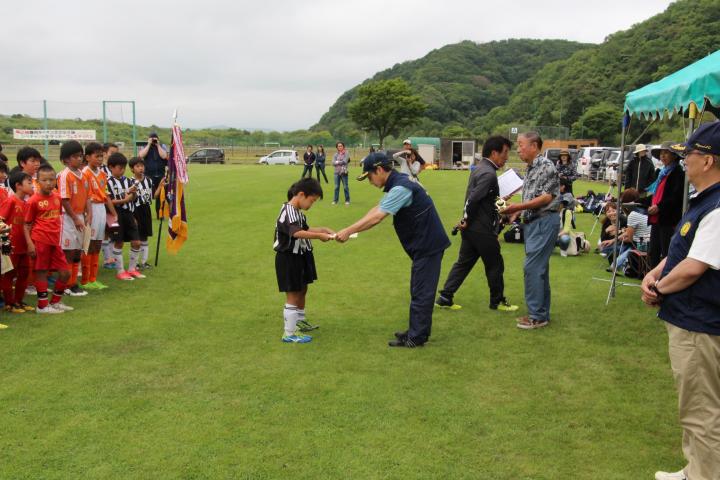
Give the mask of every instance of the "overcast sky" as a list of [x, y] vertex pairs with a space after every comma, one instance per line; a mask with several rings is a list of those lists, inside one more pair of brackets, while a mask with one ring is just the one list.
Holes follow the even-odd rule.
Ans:
[[[410, 0], [319, 0], [310, 2], [284, 0], [122, 1], [75, 0], [67, 2], [25, 0], [3, 8], [0, 86], [0, 114], [23, 113], [42, 116], [42, 99], [49, 99], [49, 117], [100, 118], [102, 99], [137, 100], [137, 124], [169, 126], [174, 108], [178, 108], [181, 125], [194, 128], [224, 125], [240, 128], [290, 130], [310, 127], [344, 91], [396, 63], [419, 58], [434, 49], [464, 40], [483, 42], [511, 38], [561, 38], [599, 44], [608, 34], [627, 28], [663, 11], [671, 2], [664, 0], [610, 0], [587, 2], [572, 0], [487, 0]], [[113, 106], [107, 115], [113, 120], [131, 120], [129, 107]]]

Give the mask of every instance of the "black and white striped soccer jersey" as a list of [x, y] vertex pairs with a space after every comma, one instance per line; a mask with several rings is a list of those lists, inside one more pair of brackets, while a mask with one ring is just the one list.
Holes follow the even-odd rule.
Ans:
[[[117, 178], [110, 176], [107, 183], [107, 190], [111, 200], [120, 200], [124, 199], [129, 189], [134, 183], [134, 181], [124, 176]], [[131, 201], [120, 205], [115, 205], [115, 209], [120, 208], [133, 212], [135, 209], [135, 202]]]
[[312, 245], [310, 239], [302, 239], [293, 237], [293, 234], [300, 230], [309, 230], [306, 218], [302, 212], [286, 202], [281, 208], [277, 220], [275, 232], [274, 250], [278, 252], [286, 252], [296, 254], [303, 254], [312, 250]]
[[137, 183], [136, 184], [138, 188], [137, 191], [137, 198], [134, 205], [139, 206], [146, 204], [151, 204], [153, 195], [153, 185], [152, 181], [149, 177], [145, 176], [142, 180], [138, 181], [135, 179], [132, 180]]

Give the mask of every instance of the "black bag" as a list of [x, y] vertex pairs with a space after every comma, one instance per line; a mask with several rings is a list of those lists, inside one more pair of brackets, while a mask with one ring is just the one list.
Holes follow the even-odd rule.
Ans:
[[632, 249], [628, 256], [624, 273], [625, 277], [641, 279], [650, 271], [647, 253]]
[[520, 222], [516, 222], [509, 225], [508, 230], [504, 232], [503, 236], [506, 243], [524, 243], [524, 235], [523, 226]]

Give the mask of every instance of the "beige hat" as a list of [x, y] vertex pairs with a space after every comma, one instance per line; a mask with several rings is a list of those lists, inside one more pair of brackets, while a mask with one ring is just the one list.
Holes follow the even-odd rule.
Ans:
[[648, 149], [645, 144], [637, 144], [633, 153], [635, 154], [639, 153], [643, 151], [647, 151]]

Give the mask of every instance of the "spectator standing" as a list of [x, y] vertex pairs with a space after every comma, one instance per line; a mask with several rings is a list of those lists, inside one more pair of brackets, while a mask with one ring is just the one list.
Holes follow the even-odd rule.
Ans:
[[649, 155], [647, 147], [643, 144], [638, 144], [635, 149], [633, 158], [628, 164], [623, 184], [626, 189], [632, 188], [636, 189], [641, 196], [644, 196], [647, 188], [655, 179], [655, 167]]
[[304, 169], [301, 178], [305, 178], [307, 176], [310, 178], [312, 178], [313, 169], [315, 164], [316, 158], [312, 145], [308, 145], [306, 148], [306, 151], [303, 156], [304, 164]]
[[648, 305], [660, 307], [658, 317], [666, 322], [669, 339], [669, 357], [678, 394], [679, 417], [683, 432], [682, 449], [688, 464], [682, 470], [673, 473], [656, 472], [655, 480], [717, 480], [720, 470], [720, 340], [720, 251], [717, 247], [717, 240], [720, 236], [720, 121], [701, 125], [684, 145], [687, 176], [698, 193], [689, 201], [689, 208], [679, 222], [680, 227], [672, 237], [667, 257], [646, 275], [642, 283], [642, 300]]
[[549, 275], [549, 260], [554, 248], [560, 227], [559, 208], [559, 177], [553, 162], [541, 155], [543, 140], [537, 132], [528, 132], [519, 135], [517, 152], [519, 156], [528, 166], [522, 193], [522, 203], [509, 205], [499, 213], [511, 215], [521, 211], [524, 223], [525, 249], [524, 277], [525, 297], [528, 314], [517, 319], [517, 327], [523, 329], [535, 329], [547, 326], [550, 320], [551, 294]]
[[[143, 160], [146, 168], [145, 173], [152, 181], [153, 185], [153, 197], [160, 184], [161, 180], [165, 176], [168, 158], [169, 157], [166, 145], [160, 144], [158, 136], [156, 132], [152, 132], [149, 136], [147, 145], [138, 152], [138, 157]], [[160, 199], [158, 198], [155, 205], [156, 217], [160, 218]]]
[[317, 176], [318, 183], [320, 180], [320, 175], [321, 173], [327, 185], [328, 181], [325, 171], [326, 156], [323, 145], [318, 145], [316, 157], [315, 161], [315, 165]]
[[651, 227], [649, 254], [650, 268], [654, 268], [667, 254], [672, 235], [682, 215], [683, 197], [684, 193], [685, 173], [679, 163], [680, 155], [671, 148], [677, 143], [673, 142], [665, 142], [658, 148], [652, 150], [652, 155], [659, 158], [664, 165], [655, 181], [648, 187], [647, 192], [652, 195], [648, 211], [648, 222]]
[[334, 175], [334, 199], [332, 203], [333, 205], [337, 204], [339, 197], [339, 193], [340, 183], [343, 183], [345, 201], [345, 205], [350, 205], [350, 196], [348, 182], [348, 168], [350, 160], [350, 157], [343, 142], [336, 142], [336, 152], [333, 157]]
[[573, 190], [572, 183], [580, 176], [577, 172], [577, 166], [571, 157], [568, 150], [561, 150], [556, 166], [561, 181], [564, 180], [567, 182], [567, 192], [573, 194]]

